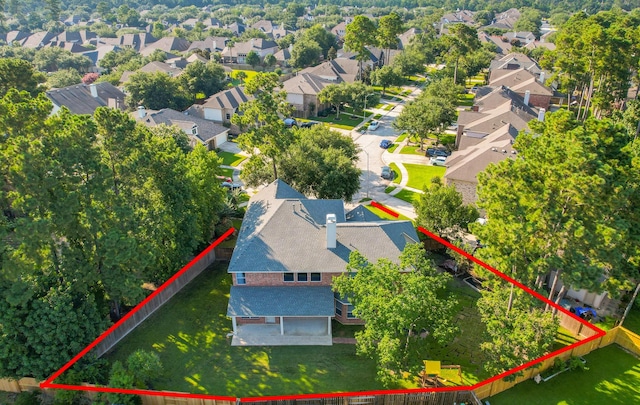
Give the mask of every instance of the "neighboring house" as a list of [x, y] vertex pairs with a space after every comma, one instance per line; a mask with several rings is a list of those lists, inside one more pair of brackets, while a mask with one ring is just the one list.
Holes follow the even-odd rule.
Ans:
[[265, 33], [266, 34], [271, 34], [274, 30], [276, 27], [271, 21], [262, 19], [258, 21], [252, 25], [251, 24], [251, 28], [257, 29]]
[[221, 53], [224, 63], [236, 63], [243, 64], [248, 53], [252, 51], [256, 52], [261, 59], [268, 54], [273, 54], [277, 52], [278, 48], [277, 43], [271, 40], [259, 39], [252, 39], [248, 41], [235, 43], [233, 46], [226, 46]]
[[551, 100], [554, 95], [554, 91], [540, 82], [540, 78], [544, 81], [544, 75], [538, 76], [523, 68], [518, 69], [495, 69], [490, 72], [489, 83], [490, 86], [503, 86], [507, 87], [524, 98], [525, 104], [530, 104], [534, 106], [547, 109], [549, 107]]
[[335, 26], [329, 31], [336, 36], [338, 40], [343, 40], [346, 34], [346, 27], [347, 23], [345, 22], [341, 22]]
[[277, 51], [274, 55], [277, 65], [283, 67], [289, 67], [289, 62], [291, 58], [291, 54], [292, 46], [291, 44], [288, 48], [282, 49]]
[[[204, 119], [212, 121], [221, 124], [230, 125], [232, 116], [237, 113], [238, 109], [241, 104], [250, 100], [250, 99], [243, 91], [242, 87], [233, 87], [233, 88], [221, 91], [211, 96], [201, 105], [195, 105], [186, 110]], [[231, 133], [239, 133], [238, 129], [231, 127]]]
[[352, 59], [342, 58], [336, 58], [332, 60], [324, 62], [316, 66], [303, 69], [300, 73], [307, 73], [315, 75], [325, 80], [333, 81], [337, 83], [341, 81], [352, 83], [359, 79], [359, 66], [358, 61]]
[[307, 68], [301, 71], [295, 76], [283, 82], [283, 89], [287, 94], [287, 100], [294, 108], [293, 116], [299, 118], [307, 118], [314, 115], [328, 106], [321, 103], [318, 99], [318, 95], [321, 90], [327, 86], [344, 82], [353, 83], [358, 76], [358, 62], [352, 59], [336, 58], [337, 59], [325, 62], [317, 66]]
[[30, 33], [25, 31], [20, 31], [12, 30], [14, 31], [9, 31], [4, 38], [7, 44], [10, 45], [16, 44], [22, 46], [23, 42], [29, 37]]
[[350, 253], [357, 250], [372, 263], [384, 257], [397, 263], [406, 244], [419, 242], [416, 232], [410, 221], [382, 221], [369, 215], [363, 215], [360, 210], [352, 215], [345, 211], [343, 200], [327, 200], [309, 199], [280, 180], [276, 180], [251, 198], [228, 269], [233, 278], [227, 313], [232, 320], [233, 330], [232, 345], [332, 345], [332, 319], [345, 324], [363, 323], [352, 314], [353, 307], [346, 298], [333, 293], [331, 285], [333, 278], [345, 272]]
[[166, 62], [153, 61], [144, 66], [137, 71], [124, 71], [119, 82], [126, 83], [130, 76], [138, 72], [152, 73], [161, 72], [166, 74], [172, 77], [177, 77], [182, 73], [182, 69], [172, 66]]
[[218, 52], [222, 52], [227, 44], [230, 38], [224, 37], [208, 37], [202, 41], [195, 41], [191, 44], [187, 50], [187, 52], [192, 51], [197, 49], [206, 50], [212, 53]]
[[206, 58], [196, 53], [194, 53], [185, 59], [187, 63], [192, 63], [197, 61], [205, 64], [209, 62], [209, 59]]
[[410, 29], [399, 35], [398, 40], [399, 40], [399, 44], [398, 49], [403, 50], [407, 48], [411, 42], [412, 39], [421, 32], [421, 30], [417, 28], [410, 28]]
[[159, 50], [163, 51], [167, 53], [175, 53], [187, 51], [191, 45], [190, 41], [181, 38], [173, 37], [164, 37], [148, 45], [141, 49], [140, 53], [144, 56], [148, 56], [152, 54], [155, 50]]
[[300, 72], [299, 74], [284, 82], [282, 90], [286, 92], [287, 96], [287, 102], [291, 104], [294, 108], [293, 116], [297, 118], [307, 118], [310, 116], [316, 115], [318, 111], [325, 109], [329, 105], [323, 105], [318, 99], [318, 95], [323, 88], [336, 83], [336, 81], [324, 79], [317, 75]]
[[82, 44], [91, 43], [96, 44], [98, 35], [93, 32], [85, 29], [78, 31], [65, 31], [59, 34], [51, 39], [51, 43], [76, 43], [82, 45]]
[[526, 31], [522, 32], [507, 32], [503, 35], [508, 39], [509, 42], [513, 42], [518, 41], [522, 47], [535, 41], [536, 39], [535, 35], [532, 32]]
[[47, 43], [46, 47], [59, 47], [68, 51], [72, 53], [80, 53], [84, 54], [85, 52], [89, 51], [89, 48], [87, 48], [78, 43], [68, 42], [53, 42], [53, 41], [48, 44]]
[[522, 97], [504, 86], [494, 87], [485, 87], [478, 90], [478, 97], [471, 111], [460, 111], [458, 119], [456, 145], [456, 150], [447, 160], [444, 178], [445, 184], [453, 184], [462, 195], [465, 204], [472, 204], [476, 202], [477, 175], [481, 172], [491, 163], [495, 163], [510, 157], [516, 157], [516, 152], [512, 147], [513, 142], [519, 132], [528, 128], [528, 122], [536, 118], [540, 120], [544, 119], [545, 109], [537, 109], [527, 105]]
[[25, 48], [38, 49], [47, 46], [50, 42], [55, 36], [54, 34], [47, 31], [37, 32], [32, 34], [25, 39], [20, 45]]
[[[386, 58], [384, 54], [384, 50], [376, 47], [370, 46], [366, 47], [369, 52], [367, 56], [367, 59], [363, 61], [363, 67], [368, 66], [373, 69], [379, 67], [383, 65]], [[355, 60], [358, 55], [354, 52], [348, 52], [343, 48], [337, 51], [337, 58], [342, 58]]]
[[515, 8], [512, 8], [500, 14], [495, 17], [492, 23], [482, 28], [494, 28], [508, 30], [512, 30], [516, 22], [520, 18], [521, 14], [519, 10]]
[[83, 53], [83, 55], [91, 60], [94, 66], [99, 73], [103, 70], [99, 66], [100, 62], [108, 52], [115, 51], [119, 51], [123, 48], [113, 45], [102, 45], [93, 50], [89, 50]]
[[105, 44], [114, 45], [124, 48], [132, 48], [138, 51], [145, 48], [158, 40], [149, 33], [137, 33], [135, 34], [124, 34], [119, 37], [115, 38], [100, 38], [100, 41]]
[[500, 69], [512, 70], [523, 69], [537, 75], [541, 74], [542, 70], [535, 61], [528, 56], [522, 53], [510, 53], [498, 59], [491, 61], [489, 69], [490, 71]]
[[228, 129], [216, 123], [191, 115], [186, 112], [182, 113], [172, 109], [164, 109], [157, 111], [147, 110], [143, 107], [138, 107], [138, 111], [133, 113], [138, 121], [150, 127], [162, 124], [170, 126], [175, 125], [184, 131], [189, 136], [189, 142], [192, 147], [199, 143], [205, 146], [209, 150], [214, 150], [227, 141]]
[[98, 107], [105, 106], [122, 110], [126, 110], [125, 101], [125, 94], [116, 87], [107, 82], [101, 82], [88, 85], [84, 84], [79, 84], [58, 89], [52, 89], [46, 92], [46, 96], [50, 99], [53, 104], [52, 114], [57, 113], [63, 106], [67, 108], [74, 114], [93, 114]]
[[245, 25], [240, 23], [235, 22], [224, 27], [229, 30], [236, 36], [240, 36], [245, 30]]
[[468, 10], [459, 10], [452, 13], [445, 14], [440, 20], [440, 32], [442, 32], [445, 26], [452, 24], [456, 24], [460, 23], [472, 26], [476, 24], [475, 23], [474, 16], [475, 12]]

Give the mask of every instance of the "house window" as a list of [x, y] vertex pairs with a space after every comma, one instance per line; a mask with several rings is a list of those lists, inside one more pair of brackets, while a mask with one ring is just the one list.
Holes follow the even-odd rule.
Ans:
[[230, 120], [231, 119], [231, 115], [230, 113], [226, 113], [226, 120]]
[[348, 305], [347, 308], [347, 318], [350, 319], [355, 319], [356, 317], [353, 313], [353, 305]]
[[294, 280], [294, 274], [292, 273], [284, 273], [283, 276], [284, 282], [293, 282]]
[[300, 282], [307, 282], [308, 280], [308, 274], [306, 273], [298, 273], [297, 276], [297, 281]]
[[237, 273], [236, 276], [237, 285], [245, 285], [246, 283], [246, 275], [243, 271], [243, 273]]
[[338, 316], [342, 316], [342, 304], [339, 300], [335, 300], [335, 314]]
[[321, 273], [311, 273], [310, 278], [311, 282], [320, 282], [321, 280]]

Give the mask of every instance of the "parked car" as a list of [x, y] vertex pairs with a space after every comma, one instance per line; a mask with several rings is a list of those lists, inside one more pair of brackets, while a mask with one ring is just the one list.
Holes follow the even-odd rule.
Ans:
[[446, 157], [450, 155], [450, 153], [446, 150], [438, 148], [428, 148], [426, 152], [426, 155], [430, 157], [434, 157], [441, 156]]
[[301, 128], [311, 128], [312, 126], [320, 124], [320, 122], [316, 121], [311, 121], [307, 122], [304, 122], [301, 124], [300, 125]]
[[220, 185], [224, 188], [225, 188], [230, 191], [233, 190], [241, 189], [242, 187], [243, 186], [239, 183], [238, 183], [231, 181], [225, 181]]
[[294, 126], [298, 126], [298, 125], [297, 121], [293, 118], [287, 118], [283, 120], [286, 127], [290, 128]]
[[447, 158], [444, 156], [436, 156], [430, 158], [430, 163], [434, 166], [445, 166], [446, 160]]
[[393, 172], [392, 172], [390, 167], [388, 166], [383, 166], [381, 169], [381, 177], [384, 179], [392, 179], [393, 177]]
[[383, 139], [380, 143], [380, 147], [384, 149], [386, 149], [390, 147], [393, 143], [392, 141], [385, 139]]
[[380, 125], [380, 122], [374, 120], [369, 123], [368, 129], [372, 131], [377, 129]]

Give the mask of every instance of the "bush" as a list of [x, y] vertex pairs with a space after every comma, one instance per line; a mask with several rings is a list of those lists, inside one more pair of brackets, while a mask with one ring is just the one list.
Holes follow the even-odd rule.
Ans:
[[39, 392], [37, 391], [34, 391], [30, 392], [22, 392], [18, 394], [15, 401], [15, 405], [39, 405]]

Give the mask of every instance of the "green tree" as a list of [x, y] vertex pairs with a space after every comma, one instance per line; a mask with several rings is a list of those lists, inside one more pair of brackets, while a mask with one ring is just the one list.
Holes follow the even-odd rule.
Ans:
[[[108, 385], [109, 387], [129, 389], [133, 389], [135, 386], [135, 377], [132, 371], [125, 368], [124, 365], [119, 361], [115, 361], [112, 367]], [[139, 405], [143, 402], [139, 396], [113, 393], [108, 393], [107, 397], [110, 402], [115, 404], [130, 405]]]
[[53, 73], [48, 76], [47, 81], [49, 87], [54, 88], [60, 88], [78, 84], [82, 82], [82, 76], [74, 69], [63, 69], [57, 71]]
[[263, 62], [266, 67], [271, 68], [275, 66], [277, 62], [277, 61], [274, 55], [270, 53], [266, 55], [265, 56]]
[[129, 355], [126, 361], [126, 368], [134, 375], [134, 386], [141, 388], [151, 388], [152, 382], [161, 376], [163, 372], [163, 365], [158, 355], [154, 352], [138, 349]]
[[316, 24], [302, 32], [301, 39], [316, 42], [320, 47], [322, 51], [322, 56], [328, 57], [328, 53], [331, 48], [336, 46], [336, 37], [330, 32], [321, 25], [320, 24]]
[[362, 75], [363, 67], [362, 68], [363, 62], [369, 58], [370, 53], [367, 46], [376, 44], [376, 28], [374, 23], [367, 17], [363, 15], [356, 15], [352, 22], [346, 26], [346, 31], [344, 41], [344, 46], [345, 50], [356, 53], [356, 58], [359, 63], [359, 69], [360, 75]]
[[0, 58], [0, 97], [4, 96], [10, 89], [15, 89], [21, 91], [27, 91], [31, 96], [35, 96], [45, 90], [42, 85], [46, 81], [46, 77], [41, 73], [36, 71], [30, 63], [24, 60], [13, 58]]
[[353, 313], [365, 322], [364, 330], [356, 333], [356, 353], [376, 360], [378, 372], [378, 379], [387, 384], [391, 383], [406, 371], [416, 374], [423, 367], [422, 359], [429, 358], [429, 353], [420, 352], [420, 333], [427, 330], [431, 338], [442, 344], [452, 337], [456, 330], [452, 321], [452, 309], [456, 300], [440, 298], [438, 294], [444, 291], [449, 275], [437, 271], [425, 257], [423, 248], [417, 244], [406, 246], [398, 264], [386, 259], [381, 259], [376, 263], [371, 263], [357, 251], [351, 253], [347, 271], [332, 281], [334, 290], [353, 304]]
[[377, 41], [380, 47], [386, 50], [387, 64], [389, 63], [389, 54], [391, 48], [396, 48], [399, 41], [398, 36], [404, 30], [402, 18], [396, 12], [392, 12], [380, 18], [377, 30]]
[[151, 73], [139, 72], [130, 76], [129, 80], [124, 84], [128, 94], [126, 101], [128, 106], [132, 108], [142, 105], [148, 108], [153, 109], [171, 108], [181, 110], [187, 107], [192, 99], [186, 91], [181, 88], [178, 79], [171, 77], [165, 73], [161, 72]]
[[291, 51], [291, 55], [290, 64], [297, 68], [301, 68], [314, 65], [318, 63], [322, 54], [322, 50], [317, 42], [305, 38], [301, 38], [295, 42]]
[[261, 63], [260, 58], [260, 56], [254, 51], [252, 50], [248, 52], [246, 56], [245, 61], [254, 68], [260, 64]]
[[273, 172], [273, 180], [278, 179], [277, 163], [281, 154], [291, 143], [293, 139], [292, 132], [286, 128], [281, 117], [290, 115], [291, 107], [286, 101], [286, 92], [276, 90], [281, 87], [277, 73], [259, 73], [246, 83], [245, 91], [254, 96], [253, 100], [241, 104], [240, 109], [243, 113], [242, 115], [236, 114], [231, 119], [232, 123], [248, 130], [240, 135], [238, 139], [239, 146], [248, 153], [255, 154], [255, 148], [271, 161]]
[[382, 67], [375, 70], [371, 73], [371, 83], [378, 86], [382, 86], [382, 95], [384, 95], [387, 87], [392, 86], [398, 85], [402, 84], [403, 80], [402, 74], [400, 70], [389, 65], [386, 65]]
[[92, 63], [90, 59], [82, 55], [78, 55], [74, 54], [69, 51], [59, 47], [45, 47], [36, 51], [33, 62], [36, 68], [39, 70], [47, 72], [53, 72], [62, 69], [67, 69], [72, 68], [82, 73], [86, 72]]
[[477, 209], [470, 205], [463, 204], [462, 198], [461, 194], [457, 191], [454, 185], [444, 186], [439, 178], [437, 177], [432, 180], [430, 185], [425, 186], [424, 192], [414, 204], [417, 215], [416, 224], [434, 233], [444, 236], [449, 236], [454, 237], [459, 231], [466, 230], [469, 223], [474, 222], [479, 216]]
[[224, 88], [224, 84], [226, 80], [226, 74], [222, 65], [213, 61], [205, 63], [198, 61], [188, 64], [179, 77], [178, 75], [178, 80], [182, 88], [187, 92], [192, 95], [192, 100], [195, 100], [200, 92], [206, 98], [220, 91]]
[[461, 59], [464, 59], [468, 55], [481, 48], [481, 44], [479, 40], [475, 29], [462, 23], [450, 25], [449, 30], [450, 34], [444, 35], [440, 38], [440, 43], [443, 49], [443, 57], [448, 65], [452, 65], [454, 82], [458, 84], [458, 70]]
[[349, 202], [360, 187], [360, 171], [356, 165], [358, 158], [358, 150], [352, 139], [320, 125], [316, 125], [310, 129], [298, 129], [296, 140], [285, 152], [280, 161], [279, 170], [282, 180], [304, 194], [322, 199], [343, 199]]

